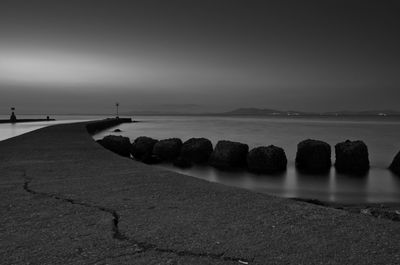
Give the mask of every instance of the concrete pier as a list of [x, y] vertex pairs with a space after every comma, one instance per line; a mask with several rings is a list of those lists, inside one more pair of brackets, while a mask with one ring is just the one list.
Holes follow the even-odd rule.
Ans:
[[127, 158], [121, 157], [103, 148], [92, 139], [87, 129], [87, 123], [78, 123], [51, 126], [0, 142], [0, 264], [400, 264], [400, 223], [292, 200], [284, 199], [204, 181], [142, 164]]

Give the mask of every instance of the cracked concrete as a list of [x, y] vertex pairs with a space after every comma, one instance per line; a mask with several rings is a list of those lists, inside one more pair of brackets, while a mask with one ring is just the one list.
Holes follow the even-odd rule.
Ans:
[[275, 197], [208, 182], [141, 164], [126, 158], [120, 157], [104, 149], [92, 140], [85, 128], [85, 124], [53, 126], [0, 142], [0, 256], [1, 264], [239, 264], [243, 263], [256, 264], [399, 264], [400, 223]]
[[38, 195], [58, 200], [75, 205], [78, 205], [90, 208], [93, 208], [103, 212], [105, 212], [111, 215], [112, 217], [112, 226], [113, 238], [121, 240], [125, 240], [127, 238], [121, 234], [118, 227], [119, 217], [118, 213], [114, 210], [106, 208], [101, 206], [93, 205], [84, 202], [80, 202], [70, 198], [64, 198], [57, 195], [51, 194], [50, 193], [38, 192], [33, 190], [29, 187], [29, 183], [33, 180], [31, 179], [27, 179], [26, 176], [26, 172], [24, 175], [26, 180], [25, 181], [23, 186], [24, 190], [34, 195]]
[[26, 177], [26, 173], [24, 173], [25, 181], [23, 187], [25, 191], [32, 194], [46, 197], [72, 204], [96, 209], [100, 211], [108, 213], [112, 216], [112, 237], [115, 239], [128, 242], [137, 249], [132, 253], [127, 253], [118, 255], [113, 258], [125, 256], [130, 256], [151, 250], [162, 253], [170, 253], [179, 256], [202, 257], [213, 259], [219, 259], [225, 261], [240, 262], [246, 264], [250, 261], [244, 258], [230, 257], [224, 255], [224, 253], [219, 254], [209, 253], [197, 253], [189, 251], [161, 248], [154, 244], [143, 242], [139, 242], [132, 238], [128, 237], [121, 232], [118, 225], [120, 219], [119, 215], [115, 210], [100, 206], [78, 201], [70, 198], [66, 198], [56, 195], [48, 193], [33, 191], [29, 186], [32, 179]]

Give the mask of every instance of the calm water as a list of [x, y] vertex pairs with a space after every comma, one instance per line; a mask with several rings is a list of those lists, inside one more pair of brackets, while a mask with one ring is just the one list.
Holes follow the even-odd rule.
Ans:
[[[292, 197], [315, 198], [323, 200], [347, 202], [380, 202], [387, 201], [400, 202], [400, 177], [394, 175], [386, 169], [395, 155], [400, 149], [400, 120], [386, 118], [366, 119], [353, 119], [279, 118], [195, 117], [134, 117], [142, 122], [118, 126], [123, 130], [122, 135], [130, 137], [132, 141], [139, 136], [148, 136], [160, 139], [172, 137], [178, 137], [184, 140], [193, 137], [207, 137], [215, 144], [219, 140], [224, 139], [242, 142], [248, 144], [251, 148], [256, 146], [273, 144], [284, 148], [288, 159], [288, 169], [284, 174], [271, 176], [267, 175], [256, 175], [245, 172], [228, 173], [208, 167], [196, 167], [186, 170], [177, 169], [170, 165], [163, 165], [162, 167], [209, 181], [217, 182], [284, 197]], [[369, 148], [371, 167], [368, 175], [364, 177], [359, 177], [337, 174], [333, 168], [329, 174], [313, 176], [300, 174], [295, 170], [294, 165], [297, 143], [307, 138], [320, 139], [333, 145], [347, 139], [354, 140], [359, 139], [365, 141]], [[97, 139], [109, 134], [116, 134], [109, 130], [94, 136]]]
[[[21, 123], [9, 124], [0, 124], [0, 141], [22, 134], [51, 125], [67, 123], [85, 121], [90, 120], [99, 119], [100, 116], [77, 116], [61, 115], [56, 116], [52, 116], [51, 118], [55, 118], [56, 121], [32, 122]], [[45, 116], [33, 115], [19, 115], [18, 118], [22, 119], [26, 119], [45, 118]], [[0, 115], [0, 119], [8, 119], [10, 115]]]

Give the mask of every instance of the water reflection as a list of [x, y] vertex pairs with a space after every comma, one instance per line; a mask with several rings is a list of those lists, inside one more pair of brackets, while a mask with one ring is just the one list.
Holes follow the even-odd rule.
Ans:
[[[366, 187], [367, 187], [367, 181], [370, 176], [368, 172], [362, 176], [360, 175], [354, 175], [340, 174], [335, 171], [334, 170], [335, 188], [333, 191], [338, 199], [340, 201], [359, 202], [357, 201], [364, 202], [368, 202], [377, 201], [374, 197], [369, 198]], [[389, 201], [389, 196], [388, 199]]]
[[371, 168], [370, 172], [363, 176], [339, 174], [333, 167], [328, 173], [319, 175], [302, 173], [297, 171], [294, 166], [288, 167], [287, 171], [281, 174], [275, 175], [258, 175], [243, 171], [222, 171], [206, 166], [198, 166], [188, 169], [182, 169], [174, 167], [169, 164], [164, 164], [159, 167], [210, 181], [251, 190], [283, 197], [292, 198], [296, 197], [303, 198], [317, 199], [325, 201], [354, 203], [369, 202], [400, 202], [400, 178], [395, 176], [385, 169], [375, 168]]

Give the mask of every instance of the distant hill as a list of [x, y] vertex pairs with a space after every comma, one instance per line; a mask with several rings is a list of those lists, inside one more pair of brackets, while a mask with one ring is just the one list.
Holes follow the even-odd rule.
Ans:
[[222, 115], [237, 116], [297, 116], [400, 116], [400, 112], [392, 110], [379, 110], [357, 111], [347, 111], [327, 112], [323, 112], [319, 113], [315, 112], [288, 111], [283, 111], [272, 109], [247, 108], [240, 108], [228, 112], [222, 113]]
[[225, 112], [205, 112], [200, 108], [196, 106], [184, 106], [178, 105], [176, 106], [172, 106], [168, 108], [148, 108], [152, 110], [136, 110], [123, 113], [125, 115], [141, 115], [172, 116], [176, 115], [207, 116], [316, 116], [339, 117], [351, 117], [349, 116], [357, 117], [392, 116], [400, 116], [400, 111], [388, 110], [378, 110], [356, 111], [348, 111], [326, 112], [304, 112], [291, 110], [285, 111], [263, 108], [240, 108]]
[[228, 115], [244, 115], [265, 116], [270, 116], [285, 115], [290, 116], [307, 115], [308, 113], [296, 111], [283, 111], [272, 109], [268, 109], [248, 108], [240, 108], [232, 111], [226, 112], [221, 114]]

